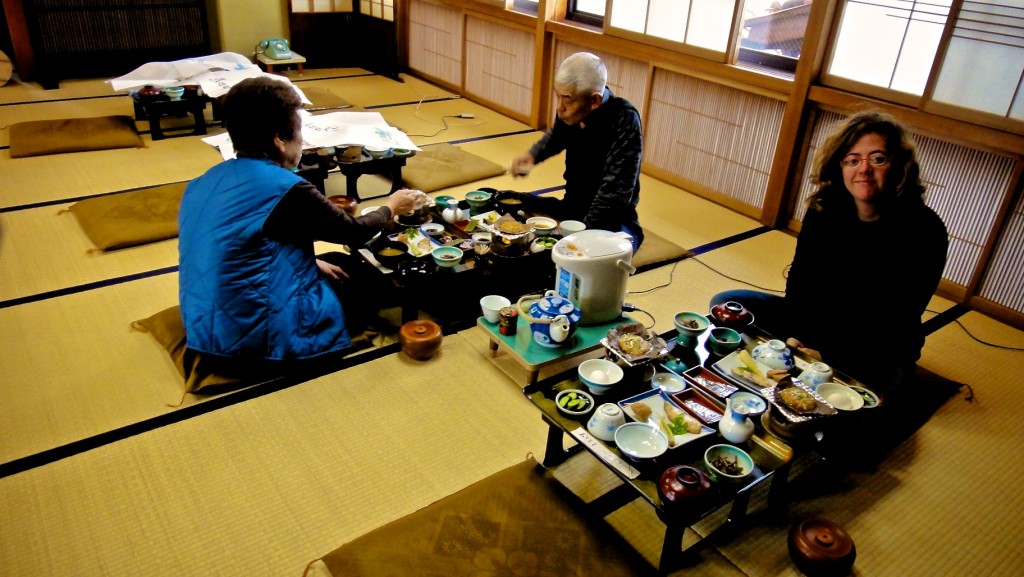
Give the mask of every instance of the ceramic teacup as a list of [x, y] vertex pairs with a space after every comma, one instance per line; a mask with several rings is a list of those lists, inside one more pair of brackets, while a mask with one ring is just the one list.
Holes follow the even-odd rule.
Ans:
[[586, 229], [585, 223], [575, 220], [564, 220], [557, 225], [563, 237]]
[[505, 297], [498, 295], [488, 295], [481, 298], [480, 304], [483, 315], [488, 322], [493, 323], [499, 323], [500, 311], [503, 307], [511, 306], [511, 301]]
[[801, 372], [798, 378], [806, 385], [812, 388], [816, 388], [822, 384], [831, 381], [833, 376], [833, 372], [829, 366], [822, 362], [813, 362], [805, 370]]
[[615, 430], [621, 425], [625, 423], [625, 417], [623, 411], [615, 403], [604, 403], [596, 409], [587, 424], [588, 431], [595, 437], [601, 440], [609, 442], [613, 441]]

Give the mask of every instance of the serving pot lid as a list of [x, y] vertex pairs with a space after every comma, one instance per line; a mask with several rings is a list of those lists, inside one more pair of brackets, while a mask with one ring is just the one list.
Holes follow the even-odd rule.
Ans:
[[632, 253], [632, 244], [629, 239], [619, 233], [595, 229], [587, 229], [568, 236], [558, 241], [552, 249], [554, 257], [569, 259], [595, 259], [621, 256]]
[[789, 545], [791, 554], [796, 560], [816, 565], [852, 565], [856, 552], [853, 540], [842, 526], [830, 520], [819, 517], [808, 517], [797, 522], [792, 526], [789, 536]]
[[535, 304], [536, 310], [547, 316], [566, 315], [571, 315], [576, 309], [573, 303], [569, 300], [564, 298], [559, 295], [547, 295], [537, 300]]

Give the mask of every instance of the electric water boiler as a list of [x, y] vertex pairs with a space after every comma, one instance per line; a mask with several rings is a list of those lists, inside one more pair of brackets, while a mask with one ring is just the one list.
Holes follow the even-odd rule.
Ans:
[[582, 313], [580, 324], [591, 325], [606, 323], [621, 316], [623, 303], [625, 299], [628, 278], [636, 269], [631, 265], [632, 253], [631, 238], [627, 233], [588, 229], [567, 236], [556, 243], [552, 249], [552, 258], [556, 266], [555, 289], [559, 295], [570, 300]]

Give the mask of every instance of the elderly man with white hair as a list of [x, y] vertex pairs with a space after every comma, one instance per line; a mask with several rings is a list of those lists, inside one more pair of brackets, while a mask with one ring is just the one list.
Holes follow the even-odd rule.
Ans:
[[565, 193], [561, 201], [551, 198], [537, 199], [537, 207], [557, 218], [581, 220], [590, 228], [626, 232], [632, 236], [634, 251], [638, 249], [644, 238], [636, 210], [640, 193], [639, 177], [642, 148], [642, 135], [639, 113], [627, 100], [614, 96], [607, 86], [607, 69], [599, 57], [589, 53], [576, 53], [565, 59], [556, 72], [554, 84], [558, 105], [555, 123], [527, 153], [513, 160], [511, 170], [514, 176], [526, 176], [536, 164], [565, 151]]

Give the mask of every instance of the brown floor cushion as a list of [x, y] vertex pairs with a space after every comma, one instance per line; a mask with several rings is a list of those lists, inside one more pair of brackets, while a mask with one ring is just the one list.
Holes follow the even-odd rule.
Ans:
[[134, 120], [128, 115], [30, 121], [10, 125], [10, 157], [15, 158], [72, 152], [89, 151], [136, 147], [141, 149], [145, 145], [137, 130]]
[[623, 552], [624, 544], [601, 522], [588, 522], [570, 503], [575, 497], [550, 477], [531, 459], [493, 475], [405, 517], [392, 522], [344, 545], [310, 565], [325, 566], [334, 577], [394, 577], [412, 575], [419, 577], [489, 575], [534, 575], [604, 577], [635, 575], [630, 563], [634, 561]]
[[448, 143], [424, 146], [424, 147], [408, 160], [402, 172], [403, 179], [407, 187], [429, 192], [505, 174], [506, 168], [481, 157], [474, 155]]
[[103, 250], [119, 249], [177, 237], [178, 233], [178, 214], [181, 201], [187, 182], [180, 182], [87, 199], [74, 204], [69, 209], [96, 248]]

